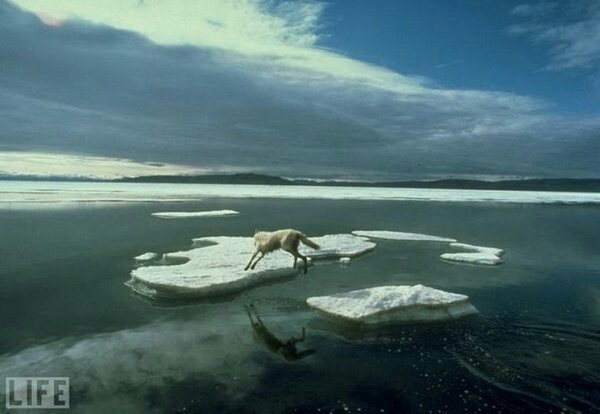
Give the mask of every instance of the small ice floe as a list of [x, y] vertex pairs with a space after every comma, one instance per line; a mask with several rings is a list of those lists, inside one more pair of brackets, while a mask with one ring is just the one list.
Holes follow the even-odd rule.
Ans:
[[342, 257], [339, 259], [339, 263], [343, 265], [349, 265], [352, 259], [349, 257]]
[[322, 247], [318, 250], [314, 250], [306, 247], [299, 248], [300, 253], [315, 260], [320, 260], [344, 258], [352, 258], [357, 257], [372, 251], [375, 249], [376, 244], [361, 237], [350, 234], [335, 234], [331, 235], [326, 235], [319, 237], [310, 237]]
[[234, 210], [215, 210], [211, 211], [184, 212], [156, 212], [151, 214], [157, 217], [170, 219], [185, 218], [210, 217], [222, 217], [239, 215], [239, 212]]
[[452, 253], [445, 253], [440, 256], [443, 260], [475, 264], [488, 265], [495, 265], [503, 263], [502, 259], [500, 257], [505, 253], [502, 249], [491, 247], [486, 247], [460, 243], [451, 243], [450, 246], [456, 248], [467, 250], [470, 252]]
[[148, 261], [154, 259], [158, 257], [158, 254], [153, 252], [149, 252], [142, 254], [135, 257], [134, 259], [137, 261]]
[[326, 296], [316, 297], [311, 297], [306, 300], [307, 304], [325, 316], [340, 320], [370, 325], [387, 324], [397, 322], [435, 321], [440, 320], [454, 319], [469, 315], [478, 313], [477, 309], [469, 302], [468, 296], [444, 291], [418, 284], [413, 286], [384, 286], [358, 290]]
[[352, 231], [352, 234], [365, 237], [378, 239], [382, 239], [402, 241], [422, 241], [445, 242], [449, 242], [451, 243], [456, 242], [456, 239], [441, 237], [430, 235], [425, 234], [401, 232], [393, 231], [366, 231], [358, 230], [356, 231]]

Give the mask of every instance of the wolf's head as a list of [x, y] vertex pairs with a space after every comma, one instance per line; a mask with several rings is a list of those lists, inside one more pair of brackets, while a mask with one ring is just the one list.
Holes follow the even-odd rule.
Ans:
[[271, 234], [263, 231], [258, 231], [254, 234], [254, 238], [253, 236], [255, 246], [259, 247], [268, 243]]

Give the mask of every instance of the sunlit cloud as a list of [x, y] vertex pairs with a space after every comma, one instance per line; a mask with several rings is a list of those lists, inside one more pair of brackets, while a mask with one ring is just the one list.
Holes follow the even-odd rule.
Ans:
[[[420, 79], [406, 76], [378, 67], [364, 63], [318, 47], [317, 43], [320, 37], [319, 20], [326, 4], [318, 1], [304, 1], [276, 3], [264, 0], [153, 0], [108, 0], [104, 1], [84, 0], [11, 0], [25, 10], [55, 16], [60, 19], [82, 20], [90, 23], [106, 25], [118, 29], [135, 32], [158, 44], [165, 45], [186, 45], [223, 50], [249, 58], [254, 58], [256, 63], [265, 63], [306, 72], [305, 76], [316, 80], [325, 75], [367, 83], [371, 86], [403, 93], [416, 93], [423, 92]], [[280, 75], [293, 75], [288, 71]]]
[[0, 151], [0, 175], [21, 175], [32, 176], [86, 178], [103, 179], [112, 179], [135, 176], [201, 174], [210, 171], [196, 167], [158, 163], [144, 163], [125, 159], [36, 152]]
[[66, 19], [62, 19], [54, 17], [45, 13], [40, 12], [36, 13], [36, 14], [40, 21], [47, 26], [55, 27], [59, 27], [63, 25], [65, 23]]

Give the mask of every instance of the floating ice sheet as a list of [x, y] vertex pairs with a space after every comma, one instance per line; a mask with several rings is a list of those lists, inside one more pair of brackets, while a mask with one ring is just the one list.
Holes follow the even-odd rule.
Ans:
[[295, 186], [259, 185], [182, 184], [149, 183], [58, 182], [0, 181], [0, 208], [12, 208], [26, 204], [33, 208], [48, 208], [58, 204], [67, 207], [72, 203], [103, 202], [196, 201], [206, 197], [233, 198], [278, 198], [311, 199], [429, 201], [458, 202], [528, 203], [600, 204], [600, 193], [524, 191], [468, 190], [388, 188], [365, 187]]
[[376, 244], [361, 237], [350, 234], [334, 234], [314, 238], [309, 237], [321, 246], [321, 249], [316, 250], [303, 246], [299, 249], [301, 253], [315, 260], [319, 260], [336, 259], [344, 257], [353, 258], [367, 253], [375, 249]]
[[490, 265], [495, 265], [503, 263], [502, 259], [499, 257], [504, 254], [504, 250], [498, 248], [490, 247], [478, 246], [462, 243], [451, 243], [450, 246], [456, 248], [467, 250], [470, 252], [450, 253], [443, 253], [440, 257], [445, 260], [452, 261], [475, 264]]
[[149, 252], [142, 254], [135, 257], [134, 259], [137, 261], [146, 261], [154, 259], [158, 257], [158, 254], [153, 252]]
[[326, 316], [347, 321], [371, 325], [376, 324], [386, 324], [396, 322], [427, 321], [454, 319], [477, 313], [477, 309], [469, 302], [468, 296], [444, 291], [418, 284], [413, 286], [384, 286], [358, 290], [326, 296], [307, 298], [307, 304]]
[[440, 256], [443, 260], [466, 263], [474, 264], [487, 265], [495, 265], [503, 263], [502, 259], [494, 255], [486, 253], [445, 253]]
[[171, 219], [186, 218], [209, 217], [222, 217], [239, 215], [239, 212], [234, 210], [216, 210], [212, 211], [208, 211], [186, 212], [156, 212], [151, 214], [157, 217]]
[[378, 239], [382, 239], [404, 241], [423, 241], [446, 242], [456, 242], [456, 239], [442, 237], [425, 234], [401, 232], [393, 231], [368, 231], [358, 230], [352, 232], [352, 234], [365, 237]]
[[184, 258], [188, 259], [185, 263], [174, 265], [161, 265], [140, 267], [130, 272], [134, 281], [142, 283], [144, 289], [135, 289], [141, 293], [159, 297], [199, 297], [224, 294], [240, 290], [265, 281], [293, 275], [299, 271], [292, 268], [292, 256], [281, 251], [270, 254], [261, 261], [255, 270], [244, 271], [244, 267], [254, 251], [252, 239], [247, 237], [206, 237], [193, 240], [207, 245], [189, 250], [164, 254], [166, 259]]
[[[296, 275], [302, 267], [302, 261], [298, 261], [299, 269], [293, 269], [293, 256], [280, 250], [269, 254], [259, 262], [255, 270], [243, 271], [254, 250], [253, 239], [248, 237], [205, 237], [195, 239], [194, 243], [203, 245], [186, 251], [167, 253], [163, 256], [167, 261], [180, 259], [187, 260], [183, 263], [170, 265], [153, 265], [136, 268], [131, 273], [132, 279], [128, 284], [132, 289], [146, 296], [166, 298], [187, 297], [203, 297], [226, 294], [242, 290], [263, 282]], [[346, 234], [320, 236], [310, 238], [322, 246], [322, 250], [303, 249], [304, 253], [312, 259], [322, 259], [355, 256], [374, 250], [375, 244], [359, 237]]]

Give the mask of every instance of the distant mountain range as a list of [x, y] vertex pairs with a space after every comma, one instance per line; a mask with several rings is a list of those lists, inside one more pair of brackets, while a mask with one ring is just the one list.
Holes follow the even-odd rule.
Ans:
[[239, 173], [235, 174], [185, 175], [178, 176], [164, 175], [133, 177], [111, 180], [80, 177], [51, 177], [0, 175], [0, 181], [58, 181], [81, 182], [119, 182], [152, 183], [222, 184], [273, 185], [326, 186], [349, 187], [372, 187], [405, 188], [458, 189], [491, 190], [534, 191], [594, 192], [600, 192], [600, 179], [593, 178], [587, 179], [558, 178], [546, 179], [526, 179], [491, 181], [466, 179], [414, 180], [382, 181], [353, 181], [297, 179], [253, 173]]
[[201, 175], [191, 176], [149, 176], [126, 178], [114, 181], [125, 182], [154, 183], [187, 183], [222, 184], [286, 185], [356, 187], [422, 188], [453, 189], [507, 190], [538, 191], [600, 192], [600, 179], [572, 179], [568, 178], [548, 179], [533, 179], [490, 181], [463, 179], [444, 179], [432, 181], [420, 181], [416, 180], [404, 181], [385, 181], [369, 182], [326, 180], [292, 179], [274, 176], [250, 173]]
[[213, 184], [246, 184], [269, 185], [298, 185], [295, 181], [275, 176], [266, 175], [251, 173], [239, 173], [235, 174], [222, 174], [200, 175], [166, 176], [147, 176], [124, 178], [116, 181], [126, 182], [165, 183], [190, 183]]

